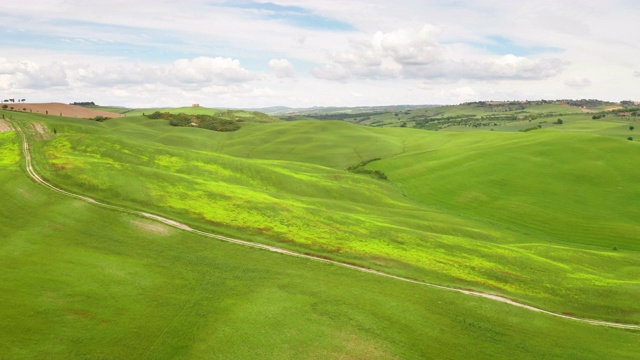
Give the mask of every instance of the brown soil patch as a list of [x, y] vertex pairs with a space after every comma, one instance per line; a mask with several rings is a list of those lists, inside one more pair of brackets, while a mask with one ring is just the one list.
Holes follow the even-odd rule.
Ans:
[[354, 333], [345, 333], [340, 336], [340, 341], [346, 346], [345, 353], [332, 354], [331, 358], [344, 360], [375, 359], [398, 359], [398, 357], [385, 350], [374, 341], [369, 339], [366, 339]]
[[14, 104], [14, 110], [18, 111], [52, 115], [53, 116], [60, 116], [91, 119], [97, 116], [102, 116], [112, 118], [122, 117], [124, 115], [79, 106], [60, 103], [22, 103], [20, 104]]
[[33, 130], [34, 131], [38, 134], [35, 139], [42, 140], [47, 140], [51, 138], [49, 129], [47, 127], [40, 123], [32, 123], [30, 124]]
[[0, 120], [0, 133], [11, 131], [13, 130], [12, 126], [5, 120]]
[[87, 311], [75, 309], [66, 309], [64, 310], [67, 314], [67, 315], [73, 318], [78, 318], [88, 320], [92, 319], [95, 317], [93, 313]]
[[25, 199], [29, 200], [33, 200], [33, 195], [26, 191], [27, 190], [22, 189], [18, 189], [18, 191]]
[[134, 226], [140, 230], [144, 232], [156, 235], [160, 235], [164, 236], [169, 235], [173, 233], [173, 229], [167, 226], [157, 222], [149, 221], [141, 219], [136, 219], [131, 221]]

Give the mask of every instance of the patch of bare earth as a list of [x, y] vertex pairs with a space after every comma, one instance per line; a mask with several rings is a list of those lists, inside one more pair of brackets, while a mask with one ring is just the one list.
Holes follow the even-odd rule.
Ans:
[[327, 359], [350, 360], [399, 359], [398, 357], [383, 348], [376, 342], [372, 340], [350, 332], [344, 331], [336, 336], [334, 339], [336, 343], [341, 344], [342, 350], [332, 351], [320, 350], [316, 352], [312, 351], [306, 355], [306, 359]]
[[10, 123], [5, 120], [0, 120], [0, 133], [11, 131], [13, 130], [13, 129]]
[[135, 219], [130, 222], [136, 227], [136, 228], [143, 232], [155, 235], [167, 236], [173, 233], [173, 229], [167, 226], [157, 222], [140, 219]]
[[40, 123], [35, 123], [35, 122], [30, 124], [33, 131], [38, 135], [34, 136], [39, 140], [47, 140], [51, 138], [49, 129], [47, 127]]
[[29, 200], [33, 200], [33, 195], [25, 190], [21, 188], [17, 190], [25, 199]]
[[121, 117], [124, 115], [115, 113], [78, 106], [60, 103], [25, 103], [13, 105], [14, 110], [23, 112], [44, 114], [48, 115], [81, 118], [92, 119], [98, 116], [101, 116], [109, 118], [114, 118]]

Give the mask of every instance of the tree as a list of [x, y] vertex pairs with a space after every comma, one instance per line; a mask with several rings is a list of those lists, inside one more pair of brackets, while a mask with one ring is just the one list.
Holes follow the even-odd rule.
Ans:
[[633, 137], [628, 137], [628, 139], [626, 140], [633, 141]]
[[563, 124], [563, 120], [559, 118], [558, 118], [556, 122], [554, 123], [560, 125], [562, 125]]
[[635, 129], [633, 125], [631, 125], [630, 127], [629, 125], [629, 130], [633, 131]]
[[7, 104], [3, 104], [2, 107], [3, 110], [5, 110], [9, 107], [8, 106]]

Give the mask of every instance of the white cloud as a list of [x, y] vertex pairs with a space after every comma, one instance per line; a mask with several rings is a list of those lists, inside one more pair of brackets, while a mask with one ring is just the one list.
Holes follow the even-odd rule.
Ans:
[[177, 83], [184, 84], [197, 84], [212, 83], [225, 85], [226, 84], [246, 82], [255, 78], [255, 75], [241, 66], [239, 61], [234, 59], [218, 57], [213, 58], [207, 57], [199, 57], [191, 60], [187, 59], [176, 60], [168, 70], [169, 74]]
[[[289, 0], [280, 6], [299, 7], [324, 18], [335, 19], [352, 24], [354, 28], [351, 32], [326, 31], [321, 28], [293, 27], [285, 21], [258, 19], [248, 11], [211, 5], [225, 0], [185, 0], [180, 2], [141, 0], [114, 7], [112, 2], [99, 2], [30, 0], [31, 6], [7, 1], [0, 14], [0, 33], [4, 35], [0, 50], [0, 86], [3, 92], [46, 101], [74, 101], [89, 98], [99, 103], [130, 106], [177, 105], [194, 102], [218, 106], [299, 105], [345, 105], [407, 103], [454, 103], [460, 101], [588, 97], [609, 100], [640, 99], [640, 70], [634, 61], [640, 48], [632, 36], [640, 11], [632, 0], [590, 1], [554, 0], [508, 2], [503, 0], [452, 1], [382, 0], [325, 1]], [[281, 81], [292, 74], [285, 64], [269, 63], [283, 58], [295, 65], [295, 81]], [[432, 86], [430, 91], [421, 87], [425, 82]]]
[[581, 89], [589, 87], [592, 83], [592, 81], [586, 78], [573, 78], [566, 81], [565, 80], [565, 85], [572, 88], [577, 89]]
[[226, 85], [246, 82], [256, 78], [255, 74], [242, 67], [239, 61], [234, 59], [218, 57], [213, 58], [207, 57], [199, 57], [192, 59], [180, 59], [167, 66], [147, 65], [136, 64], [132, 65], [119, 65], [98, 71], [80, 70], [80, 80], [86, 83], [104, 86], [113, 85], [133, 85], [153, 83], [162, 83], [180, 87], [191, 88], [212, 85]]
[[53, 62], [47, 65], [41, 65], [31, 61], [11, 62], [6, 59], [0, 58], [0, 75], [2, 79], [0, 85], [4, 89], [20, 88], [33, 89], [44, 89], [52, 87], [68, 85], [67, 72], [63, 64], [57, 62]]
[[275, 74], [277, 78], [295, 78], [296, 76], [294, 66], [288, 60], [284, 59], [271, 59], [268, 65]]
[[425, 79], [444, 78], [451, 80], [465, 79], [491, 80], [506, 79], [546, 79], [559, 74], [567, 64], [559, 59], [534, 59], [509, 55], [501, 56], [484, 54], [477, 50], [468, 46], [444, 45], [438, 41], [439, 29], [430, 25], [425, 25], [420, 30], [402, 29], [387, 33], [377, 32], [371, 40], [352, 40], [347, 51], [330, 54], [329, 63], [312, 71], [315, 76], [322, 79], [345, 82], [351, 79], [382, 79], [421, 78]]

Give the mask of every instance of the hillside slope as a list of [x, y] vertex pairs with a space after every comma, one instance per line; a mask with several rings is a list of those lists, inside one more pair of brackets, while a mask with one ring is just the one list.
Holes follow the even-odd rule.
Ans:
[[[606, 184], [609, 171], [627, 180], [636, 177], [638, 171], [626, 165], [634, 154], [633, 142], [612, 142], [601, 137], [552, 132], [497, 134], [427, 132], [408, 129], [371, 129], [340, 122], [315, 122], [256, 124], [232, 133], [218, 133], [196, 129], [169, 127], [165, 121], [130, 116], [101, 123], [31, 115], [23, 120], [57, 128], [57, 134], [33, 134], [38, 171], [62, 187], [106, 201], [171, 217], [198, 227], [332, 258], [393, 273], [437, 283], [492, 292], [558, 312], [622, 322], [639, 322], [640, 309], [634, 300], [638, 294], [637, 225], [630, 202], [610, 198]], [[346, 167], [377, 158], [384, 158], [367, 166], [387, 173], [390, 182], [347, 171]], [[586, 177], [579, 176], [580, 172], [598, 163], [597, 148], [614, 150], [618, 159]], [[621, 198], [633, 199], [638, 188], [631, 186], [621, 190]], [[566, 202], [563, 189], [582, 189]], [[578, 196], [588, 193], [591, 205], [585, 208]], [[545, 151], [552, 144], [563, 144], [563, 152]], [[594, 152], [584, 159], [580, 155], [590, 146]], [[605, 238], [609, 231], [616, 236], [614, 242]], [[583, 225], [583, 229], [570, 230], [577, 223]], [[532, 165], [541, 160], [540, 172]], [[586, 213], [581, 219], [572, 215]]]

